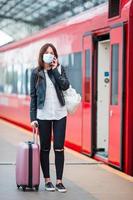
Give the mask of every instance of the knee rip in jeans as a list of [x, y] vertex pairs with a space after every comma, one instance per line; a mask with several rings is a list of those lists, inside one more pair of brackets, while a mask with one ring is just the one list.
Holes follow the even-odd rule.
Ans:
[[64, 148], [60, 149], [54, 149], [54, 151], [59, 152], [63, 152], [64, 150]]

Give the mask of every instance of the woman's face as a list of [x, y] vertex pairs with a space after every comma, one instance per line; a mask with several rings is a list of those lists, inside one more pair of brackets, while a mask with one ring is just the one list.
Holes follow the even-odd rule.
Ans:
[[53, 49], [49, 46], [46, 51], [45, 54], [50, 54], [54, 55], [54, 53]]
[[48, 69], [47, 70], [51, 69], [52, 62], [53, 62], [55, 58], [53, 57], [55, 57], [53, 49], [49, 46], [43, 55], [44, 67]]

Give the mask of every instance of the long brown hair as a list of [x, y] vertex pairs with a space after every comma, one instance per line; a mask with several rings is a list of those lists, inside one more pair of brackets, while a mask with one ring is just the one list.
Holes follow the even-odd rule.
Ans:
[[49, 46], [50, 47], [51, 47], [53, 51], [56, 58], [58, 59], [58, 54], [56, 49], [54, 45], [50, 43], [48, 43], [44, 44], [41, 48], [39, 53], [38, 64], [38, 69], [40, 70], [44, 68], [43, 54], [45, 53]]

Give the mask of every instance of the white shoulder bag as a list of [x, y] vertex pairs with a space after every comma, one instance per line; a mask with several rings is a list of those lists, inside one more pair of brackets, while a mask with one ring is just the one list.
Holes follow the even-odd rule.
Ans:
[[[69, 114], [73, 114], [75, 112], [79, 105], [81, 101], [81, 97], [79, 93], [77, 93], [75, 89], [70, 85], [68, 89], [64, 91], [63, 92], [64, 97], [65, 101], [65, 106], [66, 104], [67, 111]], [[58, 70], [61, 74], [61, 64], [58, 68]]]
[[81, 97], [80, 94], [78, 94], [74, 88], [72, 88], [71, 84], [70, 86], [67, 90], [63, 91], [63, 93], [64, 97], [67, 110], [67, 111], [69, 114], [73, 114], [75, 112], [79, 105], [81, 101]]

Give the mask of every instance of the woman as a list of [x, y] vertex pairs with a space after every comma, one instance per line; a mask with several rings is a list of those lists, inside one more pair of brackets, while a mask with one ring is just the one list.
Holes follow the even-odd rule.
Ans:
[[[67, 112], [64, 97], [62, 91], [69, 88], [69, 82], [66, 75], [64, 68], [59, 64], [57, 51], [55, 47], [50, 43], [46, 43], [40, 50], [38, 62], [39, 66], [35, 68], [32, 72], [31, 77], [31, 87], [30, 94], [31, 98], [30, 107], [30, 111], [31, 125], [34, 129], [38, 123], [39, 127], [40, 145], [41, 146], [40, 153], [40, 158], [43, 175], [45, 179], [45, 189], [48, 191], [55, 191], [55, 187], [59, 192], [66, 192], [66, 189], [62, 182], [62, 178], [64, 165], [64, 145], [66, 126], [66, 122]], [[49, 165], [49, 156], [51, 145], [51, 135], [53, 129], [53, 144], [55, 155], [56, 180], [56, 186], [53, 185], [50, 178]]]

